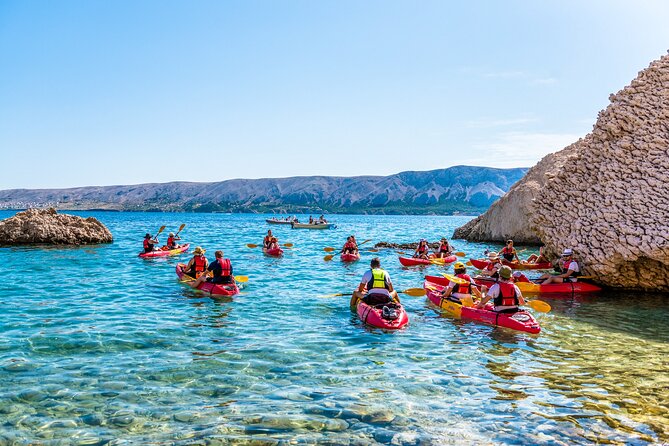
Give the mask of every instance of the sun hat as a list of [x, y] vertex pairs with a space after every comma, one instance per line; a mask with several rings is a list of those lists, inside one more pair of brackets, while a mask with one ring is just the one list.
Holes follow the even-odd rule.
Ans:
[[564, 250], [562, 254], [563, 257], [572, 256], [573, 254], [573, 250], [568, 248]]
[[145, 236], [145, 238], [151, 238], [151, 234], [149, 233], [148, 232]]
[[509, 266], [505, 265], [501, 267], [499, 271], [499, 276], [504, 279], [510, 279], [512, 275], [512, 270]]
[[174, 234], [175, 233], [171, 232], [168, 234], [170, 237], [174, 237]]
[[196, 255], [203, 255], [206, 251], [204, 250], [199, 246], [195, 248], [193, 252], [195, 256]]
[[488, 255], [488, 259], [491, 260], [495, 260], [499, 258], [499, 257], [498, 253], [494, 252], [490, 252]]

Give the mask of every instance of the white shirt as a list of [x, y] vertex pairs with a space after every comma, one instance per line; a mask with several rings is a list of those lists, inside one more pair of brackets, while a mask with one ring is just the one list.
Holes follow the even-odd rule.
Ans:
[[[373, 278], [372, 273], [372, 269], [366, 271], [363, 275], [361, 280], [361, 284], [367, 285]], [[390, 294], [388, 290], [384, 288], [373, 288], [372, 290], [368, 290], [369, 293], [380, 294], [384, 294], [389, 296]], [[392, 284], [390, 277], [384, 269], [384, 277], [386, 282], [390, 287]]]
[[579, 266], [577, 262], [572, 260], [569, 264], [567, 269], [578, 273], [580, 270]]

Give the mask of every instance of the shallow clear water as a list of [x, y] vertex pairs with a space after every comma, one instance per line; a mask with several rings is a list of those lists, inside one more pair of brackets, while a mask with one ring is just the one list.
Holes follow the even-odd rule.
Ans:
[[[77, 248], [0, 248], [0, 260], [5, 269], [0, 285], [0, 443], [80, 444], [173, 443], [178, 444], [275, 443], [364, 444], [441, 444], [448, 443], [569, 444], [608, 443], [642, 444], [669, 441], [669, 298], [607, 293], [592, 298], [546, 299], [554, 308], [550, 314], [537, 314], [543, 333], [534, 336], [444, 317], [423, 298], [403, 296], [411, 324], [401, 332], [387, 333], [363, 327], [348, 308], [348, 297], [324, 298], [320, 295], [353, 290], [373, 255], [378, 255], [399, 289], [422, 286], [422, 276], [440, 269], [402, 269], [393, 250], [363, 254], [363, 260], [353, 265], [322, 261], [325, 246], [339, 247], [350, 232], [362, 240], [405, 242], [451, 234], [468, 217], [333, 216], [339, 229], [318, 232], [271, 226], [282, 241], [296, 244], [283, 259], [268, 258], [245, 244], [260, 242], [268, 227], [258, 215], [115, 213], [78, 213], [96, 216], [112, 230], [116, 241], [111, 245]], [[172, 230], [186, 222], [183, 239], [205, 247], [209, 258], [221, 247], [232, 260], [236, 273], [250, 276], [249, 284], [239, 297], [212, 300], [178, 283], [173, 268], [189, 256], [141, 261], [136, 257], [144, 233], [165, 224]], [[455, 241], [457, 249], [479, 256], [487, 245]], [[0, 212], [1, 219], [13, 213]]]

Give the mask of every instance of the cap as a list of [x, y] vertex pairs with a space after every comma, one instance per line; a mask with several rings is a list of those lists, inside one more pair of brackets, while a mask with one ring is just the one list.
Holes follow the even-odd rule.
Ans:
[[511, 267], [505, 265], [500, 268], [499, 272], [499, 276], [504, 279], [510, 279], [512, 275], [512, 271]]
[[462, 262], [457, 262], [454, 264], [454, 268], [455, 270], [460, 269], [464, 269], [466, 268], [464, 263]]
[[488, 255], [489, 260], [495, 260], [499, 258], [499, 257], [498, 253], [494, 252], [490, 252]]
[[563, 251], [562, 256], [564, 257], [573, 255], [573, 250], [568, 248]]

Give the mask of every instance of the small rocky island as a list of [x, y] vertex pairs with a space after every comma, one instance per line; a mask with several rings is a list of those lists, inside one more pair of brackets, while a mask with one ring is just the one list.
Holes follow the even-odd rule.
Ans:
[[84, 218], [66, 214], [58, 214], [54, 208], [47, 209], [30, 209], [18, 213], [10, 218], [0, 221], [0, 246], [43, 244], [58, 245], [76, 245], [110, 243], [114, 240], [111, 232], [98, 220], [92, 217]]

